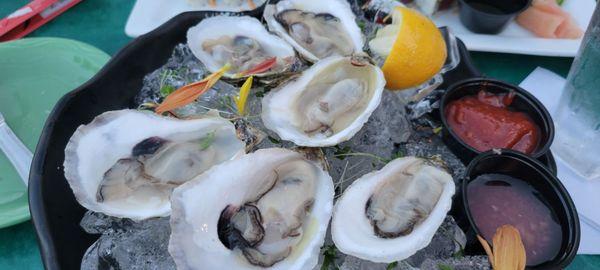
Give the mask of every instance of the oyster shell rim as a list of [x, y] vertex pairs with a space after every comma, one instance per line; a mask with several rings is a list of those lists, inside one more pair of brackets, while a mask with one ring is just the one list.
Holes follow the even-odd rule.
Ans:
[[[273, 265], [268, 269], [311, 269], [318, 263], [320, 250], [324, 243], [333, 211], [334, 189], [333, 182], [329, 173], [316, 162], [305, 158], [302, 154], [295, 151], [283, 148], [265, 148], [242, 156], [236, 159], [227, 161], [212, 167], [194, 179], [176, 188], [171, 197], [172, 205], [172, 214], [170, 220], [171, 234], [168, 246], [169, 253], [180, 270], [193, 269], [188, 266], [188, 261], [181, 261], [181, 258], [185, 259], [185, 251], [181, 243], [174, 244], [176, 240], [190, 238], [197, 240], [194, 236], [188, 235], [184, 224], [190, 217], [184, 214], [185, 210], [182, 199], [185, 192], [203, 185], [209, 185], [205, 178], [217, 173], [221, 170], [225, 170], [235, 162], [242, 162], [247, 161], [252, 165], [261, 161], [264, 157], [257, 158], [255, 155], [280, 154], [284, 155], [283, 159], [291, 160], [299, 158], [313, 164], [318, 170], [319, 178], [315, 191], [315, 198], [313, 209], [310, 213], [313, 219], [306, 222], [316, 223], [317, 227], [313, 233], [312, 238], [304, 247], [304, 250], [298, 254], [293, 252], [285, 259]], [[245, 261], [245, 258], [238, 258], [245, 263], [237, 265], [233, 265], [241, 268], [235, 268], [232, 266], [226, 269], [266, 269], [255, 266]], [[213, 240], [216, 239], [216, 243], [222, 247], [225, 252], [235, 255], [237, 251], [227, 249], [219, 239], [216, 229], [214, 231]], [[281, 266], [282, 262], [286, 262], [291, 256], [298, 256], [295, 260], [299, 258], [306, 257], [303, 261]], [[218, 214], [213, 222], [215, 229], [222, 209], [219, 209], [214, 211]], [[323, 220], [315, 220], [314, 209], [320, 211], [320, 216], [316, 217]], [[209, 247], [200, 247], [204, 251], [208, 250], [215, 251]], [[241, 252], [238, 255], [242, 257]], [[237, 257], [231, 257], [233, 260]], [[219, 262], [222, 267], [223, 263]], [[303, 239], [299, 244], [303, 243]]]
[[[181, 123], [185, 122], [190, 123], [190, 121], [197, 122], [212, 121], [216, 124], [225, 124], [230, 127], [233, 135], [238, 141], [233, 124], [226, 120], [221, 118], [213, 117], [190, 119], [181, 119], [170, 117], [165, 117], [149, 112], [132, 109], [122, 109], [120, 110], [106, 111], [93, 118], [93, 120], [86, 124], [79, 125], [69, 139], [64, 150], [65, 157], [63, 163], [64, 176], [75, 197], [76, 201], [82, 206], [88, 210], [105, 214], [111, 216], [121, 218], [129, 218], [137, 221], [155, 217], [165, 217], [170, 215], [171, 212], [170, 199], [161, 208], [149, 212], [147, 211], [141, 214], [136, 211], [131, 211], [127, 212], [122, 210], [116, 211], [111, 207], [101, 206], [106, 204], [94, 201], [95, 196], [89, 195], [86, 191], [83, 182], [82, 177], [79, 172], [79, 160], [77, 157], [77, 153], [81, 139], [94, 129], [105, 125], [118, 118], [123, 114], [132, 113], [137, 114], [142, 117], [147, 117], [149, 121], [173, 121]], [[231, 156], [232, 160], [244, 152], [244, 143], [240, 141], [241, 149]]]
[[[416, 226], [410, 234], [393, 238], [380, 238], [375, 233], [373, 227], [364, 213], [364, 207], [360, 215], [352, 229], [359, 228], [364, 229], [353, 234], [348, 233], [348, 226], [341, 225], [339, 216], [342, 209], [350, 206], [361, 205], [365, 206], [371, 195], [385, 178], [376, 178], [381, 174], [389, 174], [393, 173], [394, 166], [402, 166], [412, 160], [422, 159], [418, 157], [411, 156], [394, 159], [379, 170], [373, 171], [362, 176], [349, 185], [335, 204], [331, 225], [331, 231], [332, 239], [338, 249], [342, 252], [362, 259], [380, 263], [390, 263], [406, 259], [427, 246], [443, 222], [452, 205], [452, 198], [456, 191], [456, 185], [451, 175], [444, 171], [447, 181], [443, 186], [443, 191], [430, 215], [420, 224]], [[368, 234], [364, 237], [373, 237], [372, 241], [379, 241], [386, 244], [377, 246], [375, 250], [370, 250], [363, 245], [353, 242], [357, 234], [363, 234], [368, 227]], [[357, 192], [359, 197], [349, 198]], [[355, 202], [348, 205], [349, 200]], [[345, 220], [343, 224], [347, 224], [349, 220]]]
[[[287, 88], [305, 88], [320, 71], [327, 69], [330, 65], [334, 65], [347, 60], [352, 65], [352, 58], [341, 56], [330, 56], [319, 61], [308, 69], [302, 72], [300, 76], [296, 77], [276, 88], [272, 90], [262, 98], [261, 103], [262, 109], [261, 114], [261, 118], [265, 127], [274, 132], [282, 139], [292, 142], [299, 146], [318, 147], [332, 146], [351, 139], [365, 124], [381, 102], [382, 97], [386, 82], [382, 70], [376, 65], [370, 64], [364, 65], [371, 67], [375, 72], [376, 77], [375, 88], [372, 96], [366, 106], [348, 126], [331, 136], [324, 138], [316, 138], [308, 136], [301, 131], [297, 132], [281, 132], [286, 128], [297, 130], [297, 128], [288, 123], [288, 124], [281, 128], [278, 124], [282, 119], [277, 120], [268, 115], [275, 113], [271, 109], [270, 104], [275, 96]], [[310, 72], [309, 77], [306, 72]]]
[[[202, 52], [203, 50], [191, 45], [189, 40], [205, 40], [213, 36], [207, 36], [204, 27], [209, 27], [214, 24], [221, 25], [218, 23], [231, 23], [240, 24], [249, 29], [253, 29], [257, 33], [265, 34], [266, 39], [270, 39], [267, 43], [271, 46], [277, 46], [282, 50], [286, 50], [285, 55], [294, 59], [286, 70], [275, 72], [267, 72], [255, 74], [253, 75], [257, 77], [264, 77], [273, 75], [287, 71], [292, 66], [293, 62], [297, 61], [297, 56], [294, 47], [282, 38], [270, 32], [257, 18], [245, 15], [246, 16], [224, 15], [216, 15], [218, 16], [209, 17], [201, 21], [188, 29], [186, 33], [186, 44], [198, 61], [211, 73], [217, 72], [222, 66], [216, 66], [212, 60], [207, 63], [207, 59], [211, 59], [210, 55]], [[226, 72], [222, 76], [231, 79], [239, 79], [235, 77], [236, 73]], [[230, 32], [238, 32], [248, 34], [238, 29], [231, 28]], [[209, 31], [209, 33], [217, 32], [214, 30]]]
[[[364, 34], [356, 22], [356, 15], [352, 10], [350, 3], [345, 0], [283, 0], [273, 4], [267, 2], [262, 16], [267, 24], [268, 29], [283, 39], [295, 49], [298, 53], [303, 58], [312, 63], [316, 63], [326, 58], [319, 58], [307, 50], [292, 38], [288, 34], [280, 23], [276, 21], [274, 17], [277, 5], [290, 5], [297, 9], [299, 9], [294, 6], [296, 1], [300, 2], [300, 4], [309, 5], [314, 3], [309, 1], [318, 1], [317, 8], [301, 9], [299, 10], [320, 13], [324, 12], [319, 9], [323, 7], [331, 9], [331, 7], [325, 6], [329, 3], [322, 3], [329, 1], [338, 6], [339, 9], [334, 12], [339, 14], [335, 14], [337, 18], [344, 19], [342, 22], [347, 33], [350, 37], [352, 42], [353, 53], [363, 52], [366, 41]], [[340, 18], [339, 13], [345, 16], [349, 19]], [[349, 27], [350, 22], [354, 27]]]

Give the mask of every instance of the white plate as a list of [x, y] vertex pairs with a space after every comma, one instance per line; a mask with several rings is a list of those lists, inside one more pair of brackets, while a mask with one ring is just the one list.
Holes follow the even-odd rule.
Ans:
[[[153, 30], [175, 16], [183, 12], [189, 11], [210, 10], [216, 10], [215, 8], [205, 7], [199, 7], [190, 5], [187, 0], [137, 0], [131, 12], [125, 27], [125, 33], [131, 37], [137, 37]], [[237, 12], [250, 9], [245, 2], [240, 8], [218, 9], [221, 11]], [[254, 0], [254, 3], [258, 6], [265, 2], [265, 0]]]
[[[454, 9], [438, 13], [433, 18], [437, 25], [450, 27], [451, 31], [464, 42], [469, 50], [478, 51], [500, 52], [550, 56], [565, 56], [574, 57], [582, 40], [550, 39], [539, 38], [512, 21], [504, 31], [497, 35], [491, 35], [475, 34], [466, 29], [460, 22], [457, 8]], [[131, 37], [136, 37], [154, 29], [178, 14], [186, 11], [203, 10], [202, 8], [190, 6], [186, 0], [137, 0], [130, 15], [125, 28], [125, 33]], [[585, 30], [590, 20], [596, 4], [594, 0], [566, 0], [562, 7], [573, 16], [581, 28]], [[265, 0], [254, 0], [257, 6]], [[232, 12], [241, 10], [228, 10]]]
[[[562, 39], [552, 39], [540, 38], [520, 26], [514, 21], [510, 22], [506, 29], [496, 35], [475, 34], [471, 32], [463, 26], [458, 17], [458, 8], [456, 7], [450, 10], [441, 12], [434, 15], [433, 19], [438, 26], [448, 26], [452, 32], [464, 42], [469, 50], [478, 51], [497, 52], [536, 55], [549, 56], [564, 56], [571, 57], [575, 56], [581, 43], [581, 39], [574, 40]], [[569, 13], [583, 30], [587, 28], [596, 4], [594, 0], [564, 0], [563, 9]]]

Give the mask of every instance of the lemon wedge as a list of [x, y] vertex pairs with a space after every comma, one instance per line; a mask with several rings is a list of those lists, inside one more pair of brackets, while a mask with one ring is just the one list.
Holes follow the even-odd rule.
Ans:
[[440, 71], [443, 66], [447, 56], [446, 45], [444, 40], [439, 30], [431, 20], [415, 10], [404, 7], [396, 7], [392, 14], [392, 24], [385, 26], [377, 32], [375, 38], [368, 43], [371, 51], [386, 59], [382, 68], [387, 82], [386, 88], [393, 90], [399, 90], [417, 86], [427, 81]]

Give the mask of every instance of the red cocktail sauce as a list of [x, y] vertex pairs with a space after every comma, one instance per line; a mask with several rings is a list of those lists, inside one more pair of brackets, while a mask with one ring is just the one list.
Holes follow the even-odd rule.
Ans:
[[483, 237], [491, 243], [497, 228], [507, 224], [514, 226], [519, 232], [526, 251], [526, 265], [533, 266], [551, 260], [558, 254], [562, 240], [562, 229], [555, 214], [538, 191], [522, 180], [501, 174], [485, 174], [479, 176], [468, 184], [467, 189], [468, 206], [473, 220]]
[[514, 97], [514, 92], [507, 94], [494, 94], [486, 92], [482, 90], [476, 96], [466, 96], [453, 101], [448, 104], [444, 112], [448, 125], [461, 140], [470, 146], [481, 152], [497, 148], [508, 148], [528, 154], [532, 153], [538, 145], [540, 138], [540, 129], [531, 119], [528, 115], [522, 112], [511, 111], [508, 107], [512, 104]]

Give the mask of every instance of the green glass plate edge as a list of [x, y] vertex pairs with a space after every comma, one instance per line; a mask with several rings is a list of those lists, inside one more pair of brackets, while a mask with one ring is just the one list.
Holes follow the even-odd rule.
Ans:
[[[66, 84], [64, 81], [56, 82], [52, 85], [53, 77], [47, 77], [44, 79], [50, 81], [48, 90], [59, 92], [53, 100], [45, 102], [48, 106], [39, 110], [45, 110], [45, 116], [46, 118], [60, 97], [87, 81], [101, 69], [110, 58], [108, 54], [93, 46], [79, 41], [64, 38], [44, 37], [37, 37], [35, 38], [26, 38], [8, 42], [0, 43], [0, 64], [5, 63], [13, 59], [23, 58], [23, 55], [10, 55], [10, 53], [25, 54], [25, 58], [37, 54], [42, 55], [42, 59], [51, 60], [52, 54], [58, 52], [58, 55], [66, 55], [74, 57], [68, 60], [62, 58], [61, 61], [73, 61], [82, 67], [82, 70], [74, 71], [79, 76], [72, 76]], [[0, 204], [0, 228], [11, 226], [30, 219], [30, 214], [27, 196], [25, 195], [8, 203]], [[38, 137], [45, 121], [45, 117], [43, 120], [37, 119], [38, 125], [33, 129], [36, 137], [32, 140], [23, 140], [30, 150], [34, 152]], [[8, 184], [13, 186], [22, 185], [21, 181], [12, 167], [9, 172], [0, 172], [9, 176], [4, 180], [12, 182]], [[24, 61], [23, 63], [11, 63], [19, 69], [25, 69], [30, 68], [34, 71], [37, 67], [28, 66], [33, 63]], [[18, 125], [11, 125], [9, 116], [5, 115], [7, 122], [12, 126], [18, 127], [21, 123]], [[0, 154], [2, 159], [6, 160], [5, 154]], [[64, 72], [66, 76], [73, 75], [68, 72]], [[24, 76], [30, 76], [25, 73], [18, 73]], [[3, 65], [0, 69], [9, 68]], [[18, 136], [20, 133], [15, 130]], [[9, 52], [6, 55], [1, 54]]]

